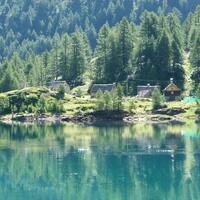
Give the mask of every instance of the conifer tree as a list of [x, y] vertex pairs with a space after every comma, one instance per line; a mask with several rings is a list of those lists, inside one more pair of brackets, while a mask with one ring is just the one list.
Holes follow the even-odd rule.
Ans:
[[15, 75], [13, 72], [13, 68], [9, 65], [8, 64], [8, 63], [3, 64], [5, 65], [4, 68], [7, 68], [5, 69], [7, 70], [2, 73], [4, 74], [1, 80], [0, 81], [0, 91], [2, 92], [6, 92], [12, 90], [18, 89], [19, 88], [19, 84]]
[[130, 66], [130, 59], [133, 48], [132, 40], [131, 36], [130, 26], [126, 18], [123, 18], [119, 25], [119, 31], [118, 42], [117, 46], [119, 49], [120, 64], [118, 65], [119, 69], [116, 70], [117, 79], [118, 81], [122, 81], [126, 79], [129, 72]]
[[97, 45], [95, 56], [96, 58], [95, 75], [95, 82], [105, 82], [104, 77], [105, 69], [108, 69], [109, 59], [109, 51], [108, 53], [109, 47], [108, 39], [109, 33], [109, 29], [108, 25], [104, 25], [101, 29], [98, 36]]

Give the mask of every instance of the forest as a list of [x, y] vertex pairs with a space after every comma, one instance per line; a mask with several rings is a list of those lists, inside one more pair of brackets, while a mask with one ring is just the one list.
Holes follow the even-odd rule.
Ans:
[[160, 84], [163, 88], [172, 76], [178, 86], [184, 89], [185, 77], [186, 72], [184, 65], [185, 60], [189, 61], [190, 76], [194, 82], [193, 87], [194, 90], [200, 81], [200, 7], [197, 0], [178, 0], [172, 1], [162, 0], [139, 0], [135, 1], [129, 0], [107, 1], [79, 0], [75, 1], [69, 0], [60, 1], [56, 0], [47, 1], [41, 0], [34, 1], [30, 0], [9, 1], [5, 0], [0, 2], [0, 91], [4, 92], [28, 86], [42, 86], [47, 85], [53, 80], [65, 80], [72, 88], [89, 82], [98, 83], [111, 83], [116, 82], [125, 85], [130, 79], [132, 82], [129, 93], [134, 93], [134, 86], [141, 84]]

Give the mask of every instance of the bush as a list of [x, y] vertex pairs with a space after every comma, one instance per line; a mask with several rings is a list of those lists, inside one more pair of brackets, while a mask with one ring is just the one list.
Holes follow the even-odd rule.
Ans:
[[64, 109], [63, 102], [61, 101], [54, 100], [50, 102], [48, 107], [48, 111], [54, 114], [60, 114], [64, 112], [65, 110]]
[[196, 97], [200, 98], [200, 84], [199, 84], [196, 89], [195, 94], [196, 92]]
[[199, 117], [200, 117], [200, 108], [198, 108], [195, 110], [195, 114]]
[[104, 110], [104, 95], [102, 91], [100, 90], [98, 90], [96, 97], [97, 98], [96, 105], [96, 109], [99, 110]]
[[26, 97], [24, 93], [22, 92], [19, 93], [14, 95], [13, 95], [9, 97], [9, 101], [11, 106], [15, 106], [17, 108], [16, 112], [20, 112], [22, 104], [24, 104], [25, 100], [26, 102]]
[[65, 87], [62, 85], [60, 85], [58, 89], [58, 91], [56, 95], [56, 98], [59, 99], [57, 100], [64, 99], [65, 95]]
[[129, 103], [129, 105], [128, 109], [129, 113], [133, 113], [133, 110], [137, 109], [136, 108], [136, 106], [133, 100], [132, 99]]
[[38, 96], [34, 94], [31, 94], [27, 96], [26, 99], [26, 104], [28, 105], [33, 104], [31, 105], [36, 105], [37, 104], [39, 100]]
[[44, 95], [41, 95], [38, 102], [36, 109], [37, 113], [45, 113], [46, 111], [46, 106], [47, 108], [46, 104], [46, 100]]
[[34, 113], [35, 111], [35, 107], [32, 105], [28, 105], [27, 110], [28, 113]]
[[84, 92], [80, 89], [82, 88], [78, 88], [76, 91], [76, 96], [78, 97], [82, 97], [83, 93]]
[[152, 94], [152, 103], [153, 105], [152, 104], [153, 109], [158, 109], [162, 106], [163, 102], [163, 97], [159, 89], [158, 88], [154, 89], [154, 90]]
[[197, 107], [195, 111], [195, 114], [198, 116], [196, 117], [200, 117], [200, 102], [198, 101], [196, 101], [196, 105]]
[[100, 89], [97, 93], [96, 98], [97, 98], [96, 105], [96, 109], [99, 110], [123, 110], [123, 90], [122, 86], [118, 85], [116, 90], [113, 94], [113, 92], [108, 92], [107, 90], [104, 94]]
[[26, 112], [27, 110], [27, 106], [23, 103], [22, 103], [20, 108], [20, 112]]
[[118, 83], [116, 90], [113, 95], [113, 109], [116, 110], [123, 110], [123, 105], [122, 101], [123, 103], [123, 98], [124, 94], [123, 91], [123, 87], [119, 84]]
[[6, 97], [3, 96], [1, 97], [0, 98], [0, 114], [5, 114], [9, 113], [10, 109], [10, 106], [8, 97], [4, 96]]

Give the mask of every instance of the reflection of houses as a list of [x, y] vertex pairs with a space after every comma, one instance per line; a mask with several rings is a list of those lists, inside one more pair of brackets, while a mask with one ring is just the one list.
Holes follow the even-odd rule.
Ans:
[[173, 83], [173, 79], [171, 79], [170, 84], [165, 88], [163, 92], [164, 92], [165, 99], [168, 101], [173, 101], [182, 99], [181, 98], [181, 89], [180, 89]]
[[57, 91], [61, 85], [62, 86], [63, 86], [65, 90], [66, 93], [69, 93], [70, 89], [69, 85], [65, 82], [67, 81], [52, 81], [49, 85], [49, 89], [52, 90]]
[[145, 86], [137, 86], [137, 96], [140, 97], [145, 98], [149, 98], [151, 97], [154, 90], [156, 89], [160, 89], [160, 87], [158, 85], [152, 86], [149, 84]]
[[95, 84], [91, 87], [90, 91], [90, 95], [93, 97], [95, 97], [98, 91], [106, 92], [106, 91], [110, 92], [114, 92], [114, 91], [116, 88], [116, 84]]

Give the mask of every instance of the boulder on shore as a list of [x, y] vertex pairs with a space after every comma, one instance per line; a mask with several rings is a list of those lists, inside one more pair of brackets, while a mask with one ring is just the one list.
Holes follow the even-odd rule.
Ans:
[[157, 114], [166, 115], [173, 116], [184, 113], [187, 111], [183, 108], [178, 107], [176, 108], [165, 108], [154, 110], [152, 112], [153, 114]]

